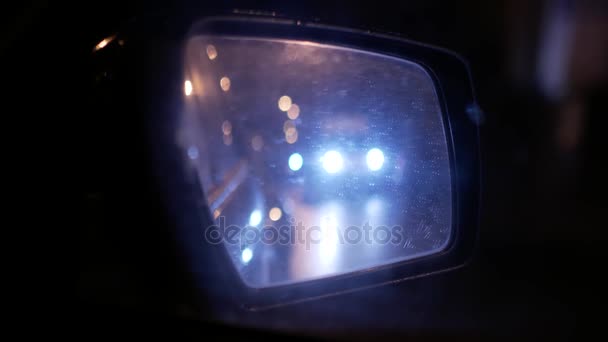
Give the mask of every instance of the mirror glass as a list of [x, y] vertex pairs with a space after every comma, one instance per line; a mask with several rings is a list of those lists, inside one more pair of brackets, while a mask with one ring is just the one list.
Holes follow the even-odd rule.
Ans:
[[237, 271], [249, 287], [262, 288], [295, 283], [360, 271], [410, 260], [441, 252], [449, 243], [452, 226], [452, 190], [447, 140], [439, 100], [433, 80], [425, 69], [414, 62], [364, 51], [300, 41], [218, 36], [196, 36], [189, 39], [185, 50], [183, 111], [176, 140], [183, 148], [185, 161], [195, 169], [215, 225], [201, 230], [210, 242], [223, 244]]

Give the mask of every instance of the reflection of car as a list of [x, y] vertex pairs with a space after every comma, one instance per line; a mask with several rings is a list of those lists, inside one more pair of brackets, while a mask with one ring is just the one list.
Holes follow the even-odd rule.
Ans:
[[390, 169], [386, 166], [384, 154], [380, 149], [350, 148], [352, 149], [334, 149], [323, 151], [312, 156], [312, 161], [304, 165], [303, 169], [304, 177], [305, 197], [311, 200], [319, 198], [341, 196], [353, 194], [367, 194], [375, 192], [389, 185], [394, 184]]

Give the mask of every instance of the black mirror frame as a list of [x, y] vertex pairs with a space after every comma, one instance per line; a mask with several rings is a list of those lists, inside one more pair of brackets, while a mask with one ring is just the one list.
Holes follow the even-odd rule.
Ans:
[[[224, 247], [203, 242], [204, 228], [214, 224], [207, 208], [201, 188], [193, 185], [197, 180], [185, 180], [177, 187], [175, 178], [168, 182], [166, 172], [158, 175], [161, 188], [171, 217], [175, 218], [175, 228], [179, 243], [192, 268], [191, 273], [200, 291], [209, 291], [209, 281], [219, 284], [208, 296], [220, 296], [231, 300], [250, 310], [259, 310], [401, 281], [455, 269], [463, 266], [472, 256], [477, 240], [479, 223], [481, 174], [479, 131], [482, 113], [476, 103], [469, 67], [463, 59], [453, 52], [440, 48], [382, 34], [334, 27], [312, 22], [305, 22], [272, 17], [233, 16], [206, 17], [195, 24], [182, 42], [195, 35], [222, 35], [308, 41], [373, 52], [415, 62], [425, 68], [433, 79], [440, 99], [450, 154], [453, 202], [453, 233], [448, 246], [440, 253], [402, 262], [350, 273], [324, 279], [261, 289], [248, 288], [233, 268]], [[176, 117], [173, 110], [172, 117], [156, 118], [149, 128], [157, 167], [167, 170], [178, 178], [187, 173], [185, 165], [180, 165], [179, 158], [167, 158], [167, 153], [175, 153], [176, 147], [161, 146], [173, 142]], [[171, 94], [170, 107], [179, 108], [184, 96], [180, 86], [179, 93]], [[171, 81], [183, 82], [182, 74], [172, 76]], [[174, 65], [167, 70], [179, 70], [184, 66]], [[175, 204], [174, 198], [181, 198], [180, 205]], [[148, 106], [148, 111], [156, 110]]]

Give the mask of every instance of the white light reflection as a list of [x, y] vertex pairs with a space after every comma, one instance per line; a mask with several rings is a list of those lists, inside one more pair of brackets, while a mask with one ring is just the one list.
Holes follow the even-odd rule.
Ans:
[[303, 278], [323, 276], [339, 271], [340, 266], [341, 248], [339, 230], [345, 222], [345, 208], [339, 202], [331, 202], [325, 203], [320, 206], [306, 204], [290, 197], [283, 204], [284, 210], [290, 213], [290, 222], [295, 225], [305, 226], [304, 241], [298, 239], [292, 250], [292, 257], [290, 261], [290, 272], [294, 278]]
[[215, 47], [216, 46], [209, 44], [211, 45], [207, 45], [206, 50], [207, 55], [210, 60], [214, 60], [217, 56], [217, 51]]
[[94, 49], [94, 51], [97, 51], [104, 48], [105, 47], [117, 37], [114, 35], [104, 39], [97, 44]]
[[289, 167], [292, 171], [296, 171], [300, 170], [303, 165], [303, 160], [302, 156], [298, 153], [293, 153], [289, 158], [288, 162], [289, 166]]
[[260, 210], [254, 210], [250, 215], [249, 221], [249, 225], [255, 227], [259, 225], [261, 223], [262, 219], [262, 214]]
[[222, 130], [224, 135], [230, 135], [232, 131], [232, 126], [230, 122], [231, 121], [225, 120], [222, 124]]
[[231, 83], [230, 79], [229, 78], [225, 76], [226, 77], [222, 77], [220, 81], [220, 86], [222, 90], [226, 92], [230, 89]]
[[340, 153], [334, 150], [332, 150], [325, 153], [321, 159], [322, 165], [326, 172], [333, 174], [338, 172], [342, 170], [343, 166], [343, 159]]
[[188, 157], [192, 160], [194, 160], [198, 158], [199, 154], [198, 149], [194, 146], [190, 146], [187, 151]]
[[338, 221], [335, 216], [330, 214], [325, 216], [321, 218], [320, 226], [321, 230], [321, 239], [319, 249], [319, 254], [321, 263], [325, 264], [329, 264], [333, 263], [337, 250], [339, 240], [338, 239]]
[[384, 163], [385, 158], [383, 153], [380, 149], [376, 148], [372, 148], [374, 149], [369, 150], [366, 156], [366, 160], [368, 168], [372, 171], [376, 171], [381, 169]]
[[244, 264], [248, 264], [251, 260], [253, 256], [253, 253], [251, 249], [249, 248], [245, 248], [242, 252], [241, 257], [242, 261]]
[[190, 80], [186, 80], [184, 84], [184, 91], [186, 96], [190, 96], [191, 95], [193, 91], [193, 87], [191, 82]]

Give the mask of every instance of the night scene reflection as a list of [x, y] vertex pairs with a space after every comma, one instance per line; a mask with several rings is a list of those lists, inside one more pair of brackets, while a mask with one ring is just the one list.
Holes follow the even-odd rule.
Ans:
[[[180, 134], [188, 139], [184, 149], [184, 159], [195, 166], [215, 223], [236, 226], [242, 234], [238, 243], [223, 242], [244, 282], [249, 286], [261, 288], [333, 276], [408, 260], [440, 252], [446, 247], [451, 236], [452, 200], [448, 150], [439, 101], [431, 78], [423, 68], [414, 63], [359, 51], [300, 42], [199, 36], [190, 39], [187, 49], [184, 82], [184, 110]], [[283, 241], [274, 241], [271, 226]]]

